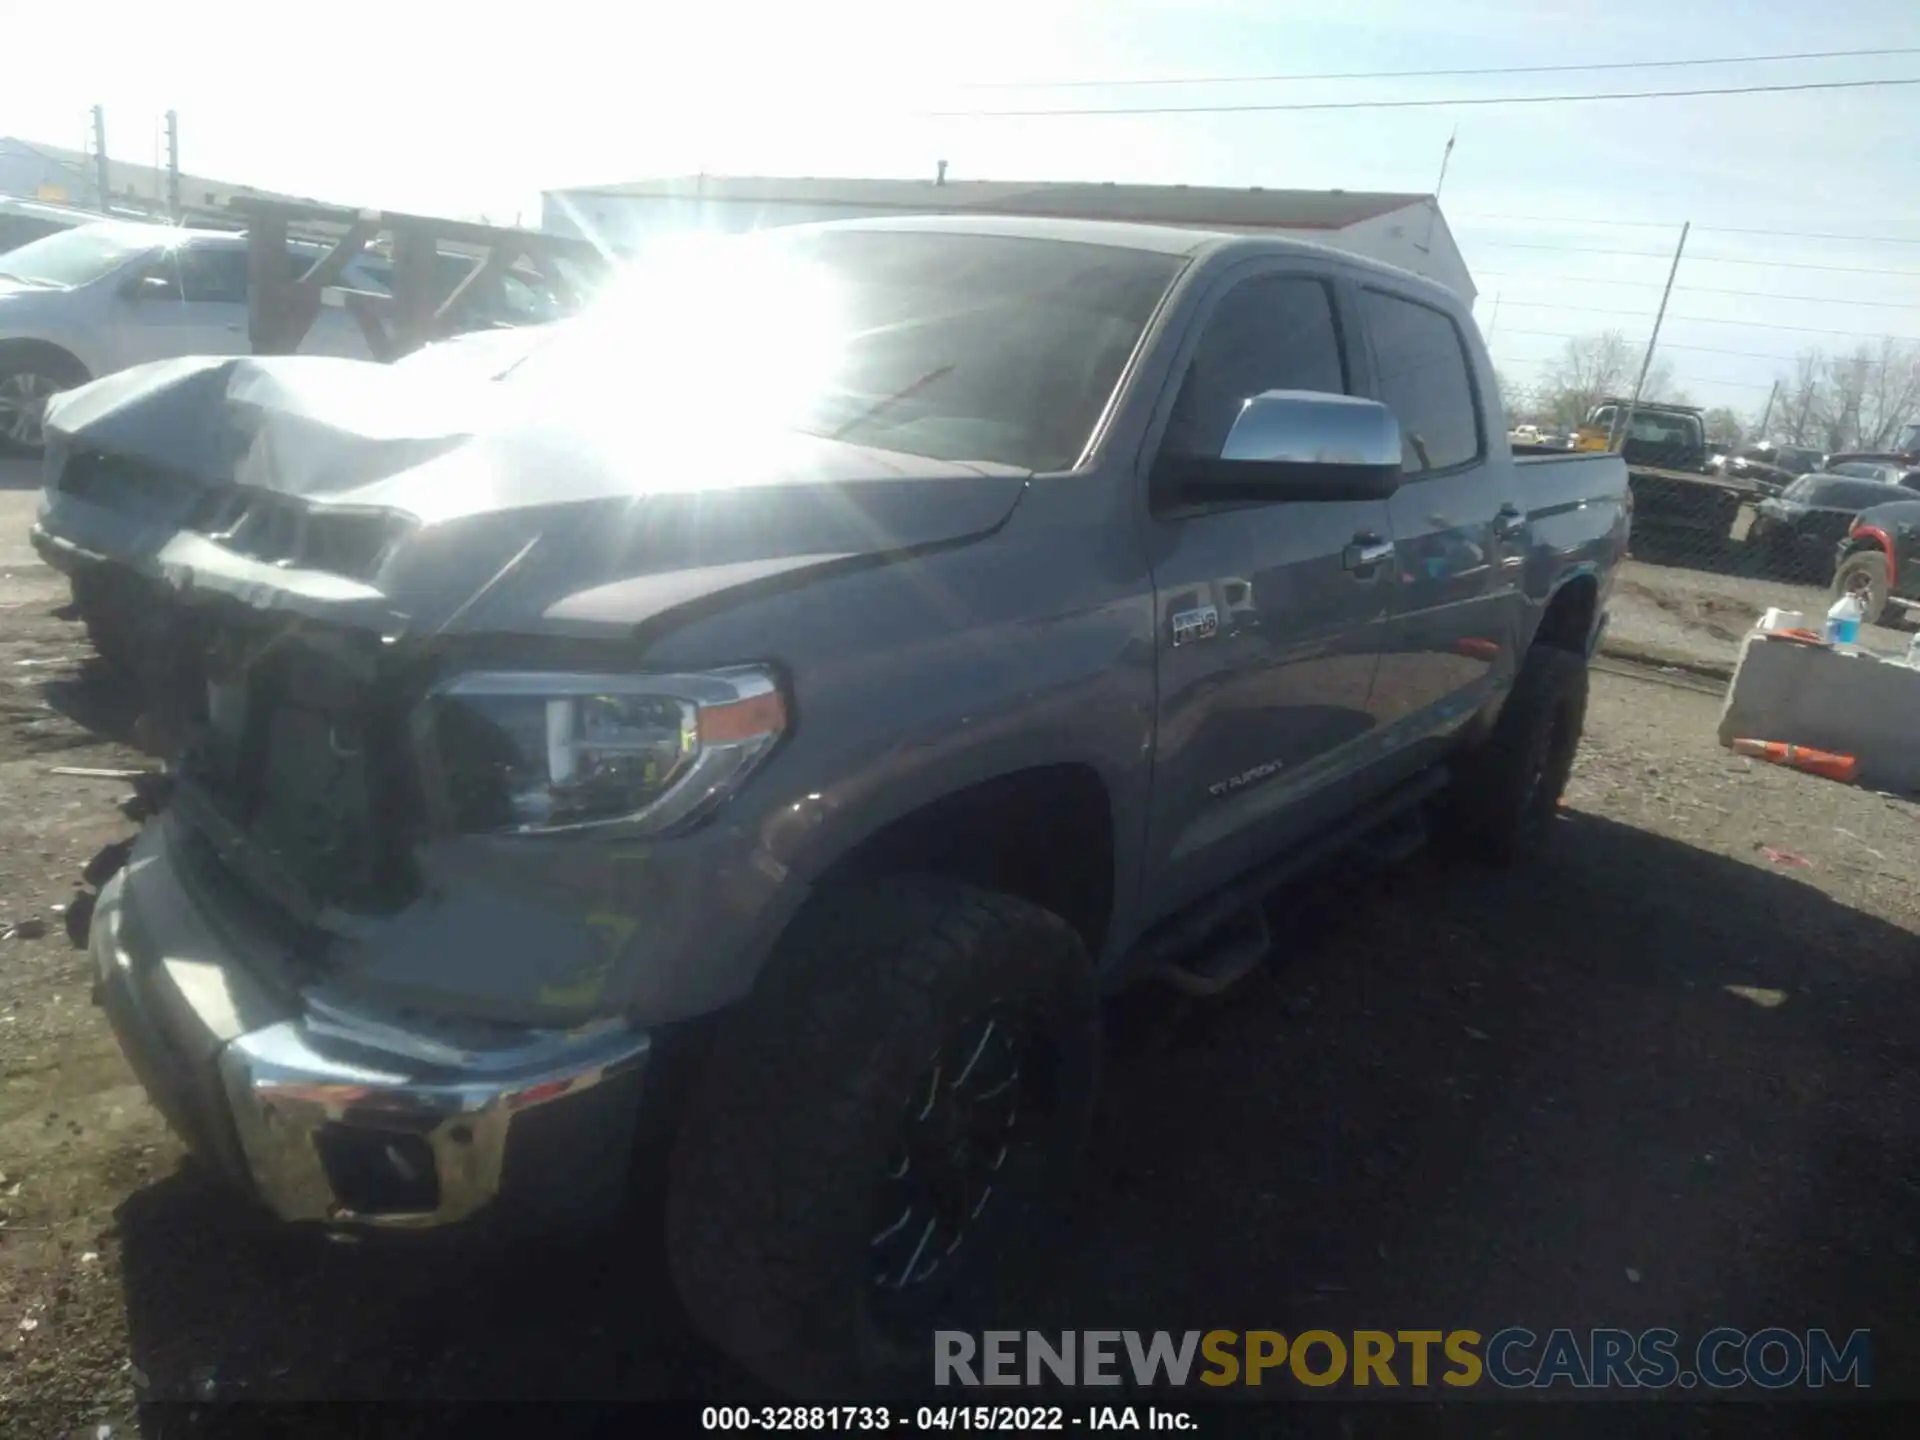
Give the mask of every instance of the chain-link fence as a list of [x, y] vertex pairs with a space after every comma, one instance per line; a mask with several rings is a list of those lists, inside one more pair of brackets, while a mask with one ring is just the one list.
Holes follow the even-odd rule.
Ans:
[[[1832, 601], [1850, 586], [1844, 559], [1866, 542], [1854, 536], [1862, 515], [1890, 502], [1920, 501], [1920, 468], [1885, 460], [1836, 460], [1824, 469], [1803, 468], [1809, 462], [1767, 446], [1711, 455], [1704, 461], [1675, 447], [1628, 444], [1623, 447], [1633, 501], [1631, 560], [1623, 572], [1614, 643], [1645, 658], [1719, 671], [1732, 665], [1741, 635], [1770, 606], [1800, 611], [1816, 626]], [[1904, 609], [1875, 597], [1868, 618], [1889, 629], [1904, 627]], [[1904, 645], [1906, 637], [1887, 634], [1886, 646]]]

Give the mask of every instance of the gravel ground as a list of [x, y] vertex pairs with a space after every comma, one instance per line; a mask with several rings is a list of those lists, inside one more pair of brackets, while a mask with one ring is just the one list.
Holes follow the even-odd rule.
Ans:
[[[1381, 878], [1331, 880], [1275, 902], [1282, 958], [1219, 1002], [1141, 993], [1115, 1007], [1104, 1116], [1058, 1264], [1006, 1307], [1013, 1326], [1187, 1328], [1671, 1326], [1689, 1336], [1717, 1324], [1873, 1330], [1878, 1394], [1920, 1395], [1920, 1261], [1920, 1048], [1913, 1037], [1920, 809], [1730, 756], [1711, 742], [1718, 700], [1689, 687], [1597, 674], [1587, 739], [1550, 856], [1526, 871], [1496, 875], [1425, 855]], [[119, 1058], [57, 914], [87, 857], [126, 831], [113, 784], [48, 776], [49, 763], [120, 766], [133, 756], [109, 739], [121, 720], [87, 676], [78, 629], [53, 617], [59, 586], [17, 546], [31, 498], [0, 479], [0, 921], [41, 920], [47, 933], [0, 943], [0, 1434], [50, 1436], [102, 1418], [134, 1424], [138, 1399], [701, 1397], [747, 1394], [742, 1377], [687, 1333], [664, 1287], [645, 1206], [626, 1233], [578, 1250], [324, 1244], [275, 1232], [186, 1163]], [[1637, 1408], [1613, 1432], [1674, 1433], [1667, 1414]]]
[[[1616, 583], [1606, 647], [1610, 653], [1658, 664], [1667, 664], [1724, 677], [1732, 674], [1741, 639], [1769, 606], [1799, 611], [1818, 626], [1832, 602], [1826, 589], [1785, 580], [1660, 563], [1637, 557], [1624, 565]], [[1891, 626], [1867, 626], [1862, 628], [1861, 647], [1889, 656], [1905, 655], [1913, 627], [1903, 620]]]

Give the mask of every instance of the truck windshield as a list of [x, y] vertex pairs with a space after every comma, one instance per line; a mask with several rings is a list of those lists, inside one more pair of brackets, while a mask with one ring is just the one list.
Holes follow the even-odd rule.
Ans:
[[86, 285], [109, 275], [137, 257], [156, 250], [156, 228], [102, 223], [64, 230], [0, 254], [0, 277], [47, 287], [66, 289]]
[[798, 229], [686, 244], [646, 259], [567, 329], [516, 367], [505, 383], [523, 400], [608, 417], [643, 440], [733, 441], [749, 430], [798, 432], [937, 459], [998, 463], [1036, 471], [1071, 467], [1084, 450], [1153, 311], [1183, 264], [1179, 255], [1024, 237], [880, 229]]

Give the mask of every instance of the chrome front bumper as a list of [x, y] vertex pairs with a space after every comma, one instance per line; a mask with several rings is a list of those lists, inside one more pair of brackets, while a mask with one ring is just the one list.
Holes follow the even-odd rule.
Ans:
[[614, 1020], [566, 1032], [468, 1026], [462, 1034], [419, 1017], [381, 1018], [315, 994], [275, 988], [241, 958], [270, 954], [235, 916], [213, 914], [183, 884], [161, 822], [147, 826], [125, 868], [100, 895], [89, 939], [101, 998], [130, 1062], [155, 1102], [191, 1146], [286, 1220], [397, 1228], [442, 1227], [491, 1210], [514, 1211], [540, 1229], [604, 1219], [622, 1196], [650, 1037]]

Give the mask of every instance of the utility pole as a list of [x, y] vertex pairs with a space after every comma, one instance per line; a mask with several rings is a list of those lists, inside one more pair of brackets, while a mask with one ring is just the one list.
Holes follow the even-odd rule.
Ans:
[[167, 197], [169, 220], [175, 226], [182, 223], [177, 112], [170, 109], [166, 113], [167, 185]]
[[1439, 172], [1433, 194], [1429, 198], [1429, 214], [1424, 238], [1420, 248], [1423, 254], [1430, 254], [1431, 242], [1434, 226], [1439, 214], [1439, 196], [1443, 187], [1451, 155], [1457, 140], [1457, 125], [1452, 132], [1444, 149]]
[[103, 105], [95, 105], [92, 110], [93, 124], [93, 144], [96, 173], [97, 206], [103, 213], [109, 211], [111, 198]]
[[1690, 228], [1690, 221], [1684, 223], [1666, 284], [1654, 321], [1647, 347], [1635, 386], [1624, 416], [1616, 414], [1616, 433], [1610, 437], [1609, 450], [1616, 450], [1624, 444], [1650, 368], [1665, 312], [1669, 300]]
[[1765, 439], [1772, 410], [1777, 399], [1780, 387], [1780, 382], [1777, 378], [1770, 391], [1769, 398], [1758, 425], [1757, 438], [1761, 440]]
[[1496, 291], [1493, 300], [1493, 306], [1486, 337], [1486, 344], [1490, 349], [1497, 329], [1497, 323], [1500, 304], [1500, 292]]

